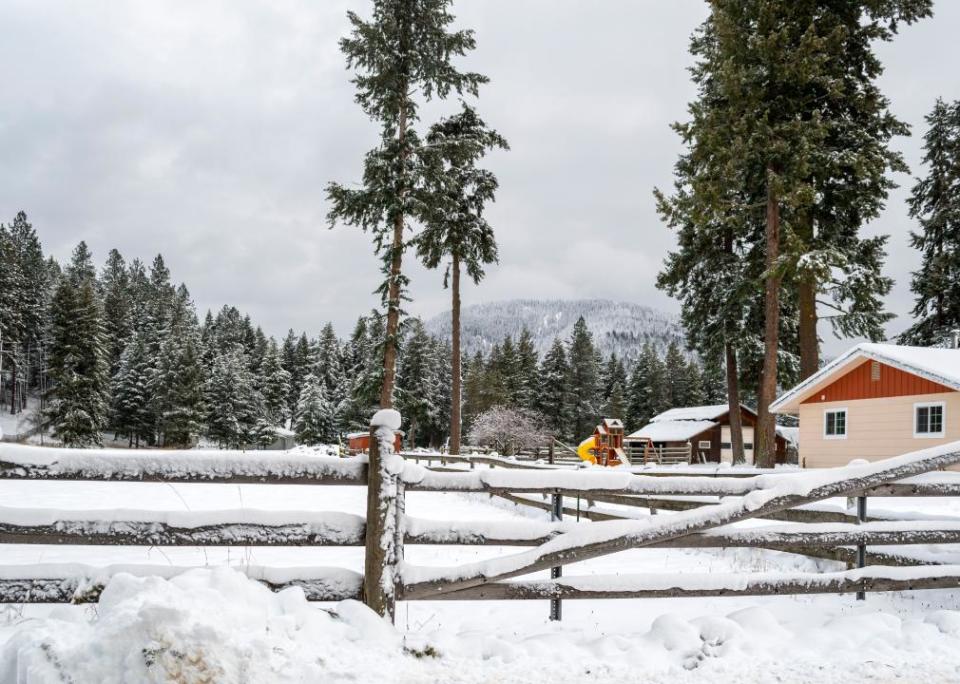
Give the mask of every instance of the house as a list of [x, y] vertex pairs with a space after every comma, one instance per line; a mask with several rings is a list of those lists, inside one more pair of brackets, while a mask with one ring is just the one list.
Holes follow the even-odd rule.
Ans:
[[[370, 432], [354, 432], [346, 435], [348, 443], [347, 447], [349, 453], [355, 454], [360, 453], [368, 453], [370, 444]], [[402, 441], [404, 433], [398, 430], [394, 435], [394, 452], [400, 452], [402, 448]]]
[[779, 398], [771, 406], [771, 410], [783, 414], [799, 415], [800, 429], [800, 463], [808, 467], [828, 467], [845, 465], [854, 459], [877, 460], [960, 439], [960, 349], [911, 347], [885, 344], [864, 343], [854, 347]]
[[[653, 461], [660, 462], [733, 462], [728, 404], [717, 405], [677, 408], [669, 410], [654, 417], [649, 424], [626, 437], [624, 441], [633, 463]], [[757, 415], [751, 408], [741, 405], [740, 410], [746, 463], [753, 463], [754, 436]], [[784, 463], [787, 459], [788, 441], [778, 428], [777, 438], [777, 463]]]

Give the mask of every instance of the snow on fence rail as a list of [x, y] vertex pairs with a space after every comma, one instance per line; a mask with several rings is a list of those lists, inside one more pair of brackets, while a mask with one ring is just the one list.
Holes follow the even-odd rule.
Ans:
[[[847, 561], [863, 560], [890, 565], [914, 565], [920, 561], [884, 553], [856, 556], [852, 547], [960, 543], [960, 521], [930, 520], [816, 524], [778, 524], [744, 530], [728, 527], [739, 520], [795, 514], [812, 502], [839, 496], [960, 496], [960, 474], [931, 472], [960, 462], [960, 442], [879, 462], [820, 471], [788, 471], [749, 476], [634, 473], [627, 469], [575, 469], [526, 464], [514, 469], [497, 457], [446, 457], [450, 463], [469, 464], [471, 470], [434, 470], [389, 454], [389, 438], [368, 457], [346, 459], [307, 455], [228, 452], [159, 452], [75, 451], [0, 444], [0, 479], [347, 485], [368, 485], [370, 471], [377, 473], [368, 489], [367, 517], [334, 512], [283, 512], [250, 510], [171, 512], [130, 510], [54, 511], [46, 509], [0, 508], [0, 544], [158, 545], [367, 546], [364, 576], [344, 569], [250, 569], [248, 575], [276, 589], [297, 584], [313, 601], [360, 597], [391, 616], [394, 600], [620, 598], [898, 590], [960, 586], [960, 566], [877, 567], [842, 573], [749, 576], [709, 576], [562, 578], [533, 582], [513, 578], [627, 549], [646, 547], [758, 547]], [[481, 492], [554, 509], [564, 496], [577, 496], [617, 505], [646, 507], [669, 496], [689, 506], [673, 515], [636, 519], [608, 513], [606, 522], [443, 522], [417, 519], [404, 515], [404, 491]], [[0, 602], [94, 601], [107, 578], [118, 571], [167, 576], [183, 570], [148, 566], [97, 568], [76, 565], [0, 566]], [[495, 559], [447, 568], [419, 567], [403, 562], [404, 544], [527, 546], [532, 548]], [[551, 494], [555, 502], [541, 504], [523, 494]]]

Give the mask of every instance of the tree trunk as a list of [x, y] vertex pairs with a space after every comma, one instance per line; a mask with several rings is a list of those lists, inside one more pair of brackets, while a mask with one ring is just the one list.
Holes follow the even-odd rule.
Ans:
[[452, 375], [450, 437], [449, 453], [453, 455], [460, 455], [461, 431], [461, 371], [460, 288], [460, 264], [458, 255], [454, 254], [452, 265], [452, 280], [451, 284], [452, 296], [451, 326], [452, 342]]
[[745, 459], [740, 404], [738, 365], [736, 351], [731, 343], [727, 342], [725, 345], [727, 389], [732, 452], [734, 463], [743, 463]]
[[755, 439], [755, 462], [762, 467], [772, 467], [775, 463], [776, 442], [775, 437], [775, 418], [768, 408], [774, 400], [777, 388], [777, 375], [779, 336], [779, 298], [780, 278], [775, 271], [779, 254], [780, 210], [779, 201], [773, 182], [775, 171], [771, 165], [767, 167], [767, 199], [765, 232], [766, 244], [766, 265], [764, 315], [765, 321], [763, 370], [758, 400], [758, 424]]
[[12, 346], [11, 363], [10, 362], [11, 375], [10, 410], [10, 414], [13, 415], [17, 413], [17, 346], [15, 342]]
[[[380, 408], [392, 408], [395, 380], [397, 349], [396, 339], [399, 329], [400, 307], [400, 284], [403, 248], [404, 217], [402, 212], [398, 212], [394, 219], [387, 301], [388, 308], [383, 361], [383, 380], [381, 389]], [[401, 107], [398, 125], [398, 139], [400, 151], [400, 166], [405, 165], [406, 155], [404, 143], [407, 120], [406, 107]], [[402, 202], [406, 188], [400, 187], [398, 200]]]
[[[814, 275], [808, 271], [799, 273], [798, 293], [799, 319], [798, 331], [800, 352], [800, 379], [804, 380], [819, 371], [819, 341], [817, 333], [818, 320], [816, 302], [818, 283]], [[814, 223], [812, 218], [805, 214], [800, 216], [799, 228], [804, 234], [800, 236], [806, 244], [808, 250], [813, 249], [816, 236]]]
[[817, 334], [817, 321], [816, 300], [817, 284], [812, 276], [806, 275], [801, 278], [798, 285], [799, 315], [800, 374], [800, 379], [804, 380], [819, 371], [819, 342]]

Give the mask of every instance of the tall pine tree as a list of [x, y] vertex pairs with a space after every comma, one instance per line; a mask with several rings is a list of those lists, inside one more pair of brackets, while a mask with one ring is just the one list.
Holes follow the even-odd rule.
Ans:
[[431, 207], [425, 218], [425, 228], [416, 238], [417, 253], [428, 268], [435, 268], [449, 260], [443, 284], [451, 289], [452, 385], [450, 454], [459, 454], [461, 437], [461, 271], [465, 270], [476, 285], [483, 278], [485, 266], [497, 261], [497, 249], [493, 230], [484, 216], [485, 205], [493, 200], [498, 185], [496, 177], [489, 170], [477, 168], [476, 164], [492, 147], [507, 148], [505, 139], [487, 127], [472, 108], [464, 104], [462, 111], [431, 126], [426, 139], [426, 152], [422, 154], [425, 164], [433, 168], [427, 177], [431, 180]]
[[415, 162], [422, 142], [413, 126], [418, 119], [418, 101], [414, 94], [425, 100], [447, 97], [451, 92], [477, 94], [478, 86], [487, 80], [479, 74], [462, 72], [454, 66], [453, 59], [475, 48], [473, 32], [448, 30], [454, 19], [449, 10], [452, 0], [374, 0], [372, 18], [366, 21], [352, 11], [347, 14], [353, 33], [339, 42], [342, 52], [346, 55], [348, 68], [355, 69], [356, 99], [367, 115], [381, 124], [380, 144], [366, 155], [362, 188], [354, 189], [332, 182], [326, 190], [332, 205], [329, 215], [331, 225], [340, 220], [372, 232], [377, 253], [382, 257], [384, 280], [379, 290], [387, 310], [383, 349], [383, 367], [380, 408], [392, 407], [402, 301], [408, 280], [401, 267], [407, 241], [405, 235], [409, 219], [423, 221], [431, 205], [423, 190], [431, 184], [425, 175], [435, 168]]
[[931, 113], [926, 118], [928, 129], [924, 137], [924, 162], [928, 173], [914, 185], [909, 203], [910, 216], [919, 223], [920, 231], [911, 232], [911, 245], [921, 253], [921, 267], [912, 275], [911, 288], [915, 295], [913, 314], [916, 322], [900, 336], [902, 342], [924, 346], [940, 344], [960, 328], [960, 100], [949, 104], [938, 98]]

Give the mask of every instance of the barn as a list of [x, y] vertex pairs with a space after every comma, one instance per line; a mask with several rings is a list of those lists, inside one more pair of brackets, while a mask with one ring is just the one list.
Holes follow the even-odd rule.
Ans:
[[[624, 441], [632, 462], [682, 463], [733, 462], [728, 404], [677, 408], [671, 409], [656, 416], [645, 426], [627, 436]], [[758, 415], [751, 409], [741, 404], [740, 408], [746, 463], [753, 463], [754, 453], [754, 434]], [[778, 428], [776, 463], [786, 463], [788, 454], [789, 436]]]

